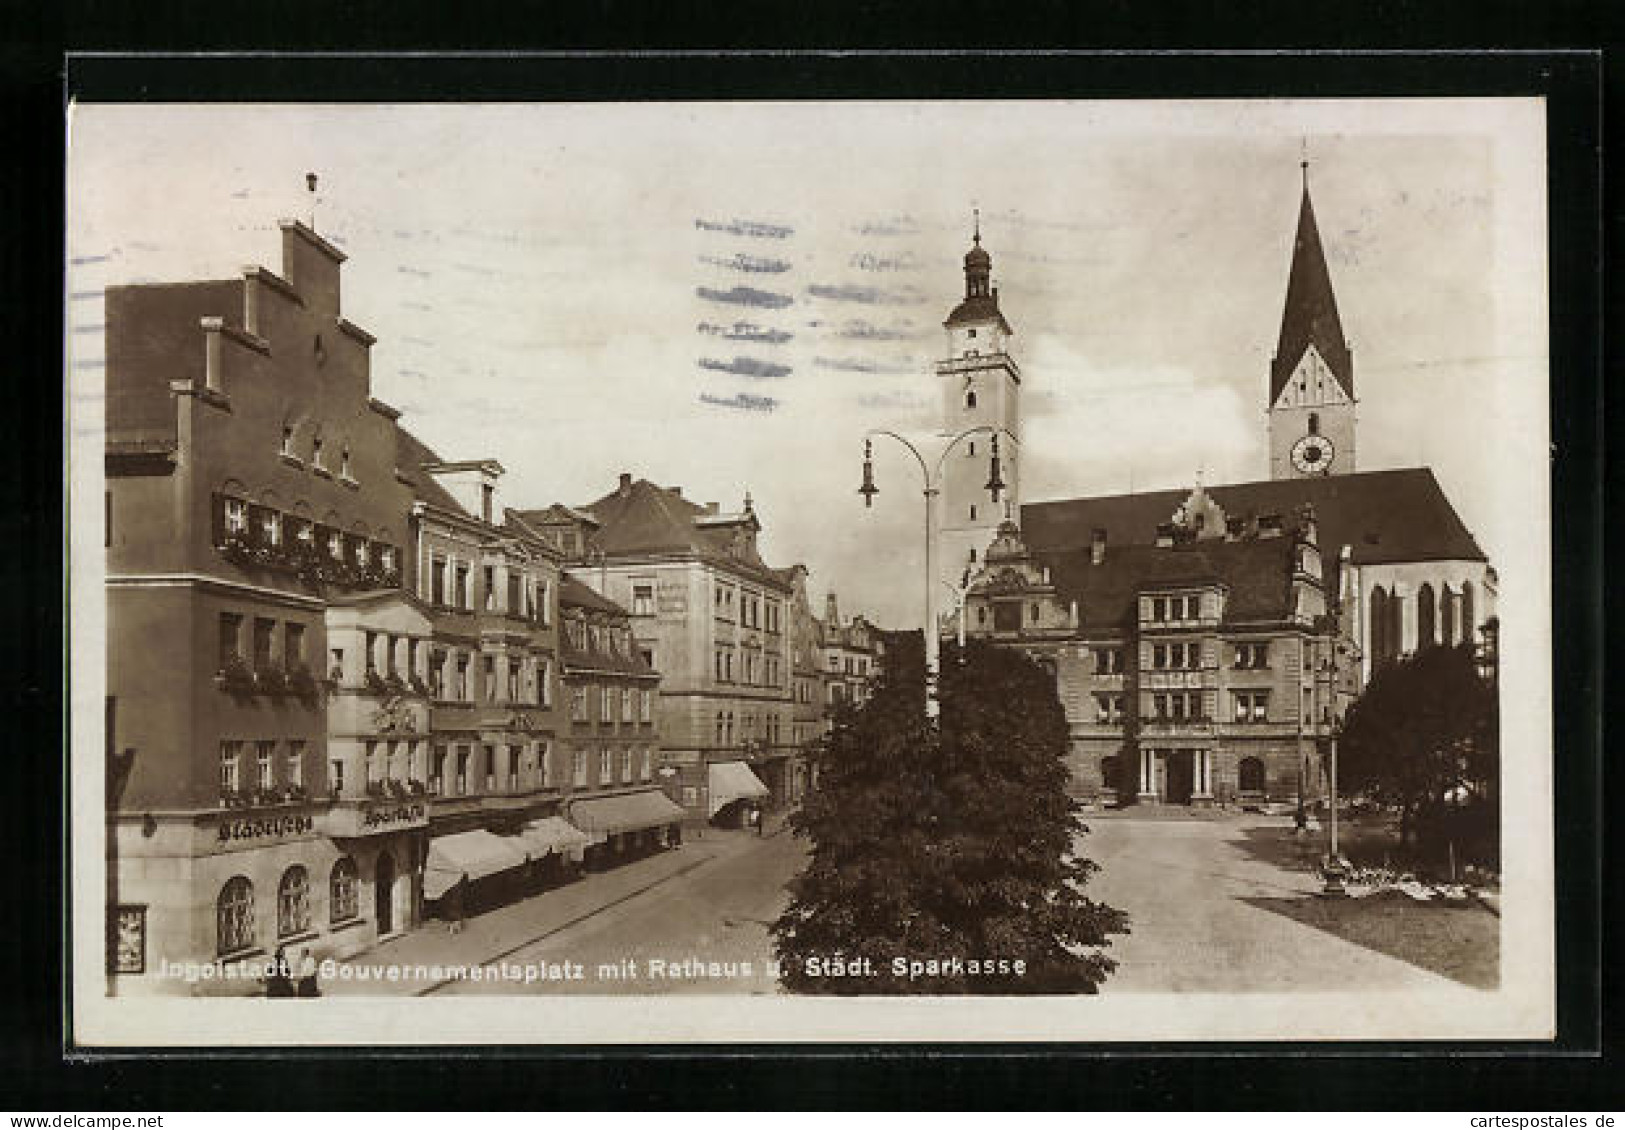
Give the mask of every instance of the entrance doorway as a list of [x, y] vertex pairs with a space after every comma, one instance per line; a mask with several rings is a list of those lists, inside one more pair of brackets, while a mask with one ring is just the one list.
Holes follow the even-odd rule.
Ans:
[[395, 882], [395, 865], [392, 855], [385, 851], [380, 853], [375, 870], [374, 892], [375, 896], [375, 919], [377, 926], [377, 933], [381, 936], [394, 932], [393, 893]]
[[1166, 766], [1164, 803], [1186, 805], [1190, 804], [1194, 790], [1194, 778], [1193, 753], [1189, 750], [1169, 750], [1163, 754]]

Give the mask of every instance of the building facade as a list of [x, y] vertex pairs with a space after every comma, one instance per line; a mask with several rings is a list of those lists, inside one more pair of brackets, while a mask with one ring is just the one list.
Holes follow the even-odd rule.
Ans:
[[[1052, 662], [1072, 730], [1073, 789], [1082, 794], [1113, 799], [1279, 803], [1319, 795], [1320, 758], [1333, 719], [1376, 667], [1421, 648], [1475, 641], [1494, 626], [1496, 574], [1428, 468], [1356, 471], [1353, 353], [1345, 338], [1305, 177], [1277, 349], [1268, 372], [1266, 410], [1270, 479], [1254, 482], [1023, 504], [990, 544], [963, 608], [966, 632], [1019, 644]], [[959, 417], [950, 405], [943, 428], [956, 428]]]
[[665, 488], [623, 473], [616, 488], [589, 505], [526, 511], [523, 518], [572, 555], [574, 577], [627, 610], [639, 654], [661, 673], [659, 705], [660, 755], [673, 796], [689, 814], [689, 823], [732, 819], [771, 799], [789, 796], [795, 776], [790, 608], [794, 583], [762, 560], [755, 545], [762, 525], [748, 494], [740, 511], [724, 512], [714, 503], [699, 505], [683, 498], [680, 488]]
[[[410, 492], [395, 474], [395, 412], [370, 396], [369, 349], [374, 339], [340, 314], [340, 251], [303, 224], [283, 222], [281, 275], [255, 266], [228, 280], [110, 288], [106, 296], [108, 915], [110, 992], [182, 990], [163, 974], [164, 962], [244, 960], [310, 944], [343, 954], [412, 924], [427, 824], [425, 807], [407, 797], [366, 795], [333, 765], [349, 763], [359, 711], [331, 703], [331, 649], [350, 648], [375, 593], [399, 590]], [[423, 633], [415, 611], [397, 612], [401, 637]], [[403, 712], [415, 728], [424, 725], [420, 706]]]

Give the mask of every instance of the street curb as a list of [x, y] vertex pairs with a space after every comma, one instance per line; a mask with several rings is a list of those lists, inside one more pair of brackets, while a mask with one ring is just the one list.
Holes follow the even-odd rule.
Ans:
[[[715, 859], [715, 855], [708, 855], [703, 858], [687, 864], [681, 868], [580, 914], [537, 935], [474, 963], [476, 967], [483, 968], [501, 960], [520, 950], [561, 932], [592, 917], [642, 894], [660, 885], [682, 876]], [[459, 978], [447, 978], [412, 993], [418, 997], [426, 996], [463, 979]]]

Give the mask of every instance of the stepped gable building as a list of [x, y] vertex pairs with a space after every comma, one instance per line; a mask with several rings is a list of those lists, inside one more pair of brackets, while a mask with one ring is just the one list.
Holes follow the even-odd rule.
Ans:
[[[1086, 795], [1203, 803], [1217, 799], [1263, 803], [1316, 795], [1331, 719], [1379, 665], [1428, 646], [1475, 642], [1494, 629], [1497, 574], [1428, 467], [1356, 472], [1353, 356], [1343, 329], [1305, 177], [1277, 349], [1268, 374], [1266, 401], [1271, 478], [1256, 482], [1022, 504], [986, 549], [963, 610], [967, 631], [1017, 643], [1053, 661], [1072, 728], [1075, 789]], [[944, 429], [959, 426], [951, 410]]]
[[677, 842], [685, 813], [664, 792], [655, 771], [659, 742], [655, 708], [659, 679], [634, 639], [627, 610], [567, 575], [559, 592], [563, 630], [561, 649], [564, 690], [569, 706], [567, 753], [569, 799], [564, 807], [570, 823], [591, 837], [585, 860], [591, 866]]
[[868, 699], [871, 681], [878, 673], [876, 665], [876, 629], [862, 615], [856, 615], [843, 624], [839, 611], [837, 595], [829, 592], [826, 597], [825, 616], [820, 625], [825, 677], [825, 704], [831, 710], [842, 705], [860, 706]]
[[426, 731], [425, 704], [410, 696], [383, 722], [329, 698], [337, 674], [346, 683], [362, 668], [353, 641], [377, 608], [389, 606], [399, 640], [426, 634], [421, 609], [400, 604], [411, 491], [396, 475], [396, 412], [370, 396], [369, 334], [342, 317], [339, 250], [304, 224], [282, 222], [282, 274], [251, 266], [232, 279], [108, 288], [106, 298], [107, 803], [109, 991], [186, 991], [184, 981], [160, 976], [164, 962], [233, 962], [311, 943], [325, 953], [352, 951], [414, 922], [429, 817], [423, 798], [404, 788], [376, 796], [361, 787], [355, 757], [364, 731], [399, 748]]
[[623, 472], [615, 489], [590, 504], [524, 512], [522, 517], [570, 555], [576, 578], [629, 610], [634, 637], [647, 662], [661, 671], [660, 744], [674, 794], [694, 822], [731, 818], [773, 794], [763, 779], [789, 780], [794, 752], [789, 609], [795, 587], [761, 559], [755, 543], [762, 526], [748, 493], [740, 511], [724, 512], [715, 504], [698, 505], [684, 498], [680, 488], [665, 488]]

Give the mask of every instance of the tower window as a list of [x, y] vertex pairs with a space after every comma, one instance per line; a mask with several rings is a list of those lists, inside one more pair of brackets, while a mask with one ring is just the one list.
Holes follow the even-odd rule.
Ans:
[[967, 337], [974, 339], [977, 335], [976, 329], [972, 328], [967, 330]]
[[965, 398], [965, 408], [970, 409], [977, 407], [977, 398], [974, 390], [967, 390]]
[[975, 521], [977, 517], [977, 510], [975, 504], [971, 504], [969, 507], [969, 520]]
[[1308, 431], [1310, 435], [1319, 435], [1319, 418], [1318, 413], [1310, 413], [1308, 417]]
[[968, 445], [968, 453], [969, 457], [974, 457], [976, 453], [976, 446], [974, 441], [970, 441]]

